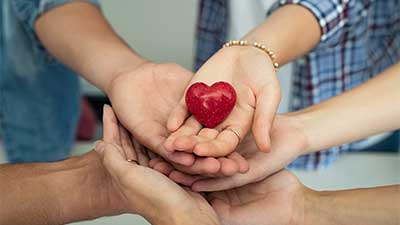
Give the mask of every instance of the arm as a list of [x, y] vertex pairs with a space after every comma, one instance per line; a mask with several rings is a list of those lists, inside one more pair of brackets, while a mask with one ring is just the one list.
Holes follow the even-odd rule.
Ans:
[[291, 173], [287, 171], [281, 171], [260, 182], [251, 184], [231, 190], [227, 192], [215, 192], [209, 195], [209, 200], [225, 225], [236, 224], [238, 220], [243, 224], [251, 225], [272, 224], [315, 225], [347, 225], [354, 224], [373, 225], [377, 224], [384, 225], [393, 225], [398, 224], [400, 217], [400, 207], [398, 203], [400, 200], [400, 185], [364, 189], [360, 189], [337, 191], [315, 191], [306, 187]]
[[123, 212], [121, 203], [115, 199], [117, 195], [108, 193], [111, 189], [107, 180], [107, 174], [103, 168], [98, 156], [94, 151], [81, 157], [74, 158], [55, 163], [43, 163], [12, 165], [4, 165], [0, 166], [0, 191], [2, 194], [0, 200], [0, 224], [6, 225], [11, 224], [30, 224], [34, 225], [49, 224], [63, 224], [83, 220], [92, 219], [106, 215], [111, 215]]
[[75, 1], [60, 6], [48, 11], [39, 17], [35, 24], [35, 30], [39, 38], [48, 51], [63, 63], [77, 72], [98, 87], [107, 93], [112, 80], [119, 74], [126, 70], [134, 68], [147, 61], [131, 50], [128, 46], [112, 29], [98, 8], [94, 5], [86, 2]]
[[390, 225], [394, 225], [400, 223], [400, 207], [398, 203], [400, 202], [400, 185], [393, 185], [395, 186], [380, 187], [376, 188], [360, 189], [340, 191], [316, 192], [305, 201], [305, 218], [304, 225], [314, 224], [327, 225], [352, 224], [375, 225], [375, 224]]
[[341, 95], [301, 111], [293, 113], [294, 117], [297, 117], [302, 125], [302, 130], [306, 137], [308, 142], [305, 153], [316, 151], [329, 147], [358, 140], [372, 135], [387, 131], [395, 130], [400, 128], [400, 122], [399, 118], [400, 112], [400, 105], [395, 103], [400, 99], [400, 62], [364, 84], [349, 91]]
[[259, 26], [243, 37], [243, 40], [247, 40], [251, 42], [261, 42], [276, 53], [276, 59], [279, 65], [283, 65], [307, 53], [319, 43], [321, 36], [321, 29], [317, 19], [309, 10], [302, 6], [292, 4], [294, 5], [287, 5], [280, 8], [273, 13]]
[[[165, 127], [167, 116], [178, 99], [177, 95], [183, 91], [192, 73], [177, 64], [158, 64], [149, 62], [134, 52], [112, 29], [98, 8], [93, 4], [83, 1], [66, 1], [66, 3], [50, 9], [42, 14], [35, 22], [35, 30], [41, 42], [52, 55], [72, 69], [76, 71], [96, 86], [103, 90], [110, 99], [121, 123], [136, 137], [139, 142], [158, 154], [172, 161], [183, 164], [190, 164], [193, 160], [191, 154], [167, 154], [161, 144], [168, 133]], [[175, 87], [173, 91], [168, 88], [150, 88], [148, 84], [160, 85], [157, 87], [167, 87], [171, 85]], [[149, 105], [148, 99], [153, 99]]]
[[[197, 155], [215, 157], [226, 156], [233, 152], [240, 141], [244, 139], [251, 130], [259, 150], [269, 152], [271, 148], [270, 131], [280, 100], [280, 91], [279, 82], [276, 76], [276, 72], [268, 55], [259, 49], [247, 46], [233, 46], [223, 48], [210, 58], [196, 73], [189, 85], [198, 82], [203, 82], [209, 85], [219, 81], [224, 81], [230, 83], [237, 93], [237, 99], [235, 107], [226, 119], [216, 127], [211, 127], [218, 131], [219, 135], [210, 135], [197, 139], [206, 141], [195, 145], [189, 144], [185, 146], [179, 143], [194, 143], [187, 136], [203, 133], [207, 133], [207, 129], [201, 130], [202, 126], [190, 124], [194, 119], [186, 119], [189, 115], [184, 96], [181, 99], [170, 115], [167, 125], [172, 134], [165, 143], [165, 148], [170, 151], [180, 151], [193, 152]], [[279, 9], [260, 26], [243, 38], [251, 43], [256, 42], [262, 43], [276, 52], [278, 64], [284, 64], [309, 51], [319, 42], [321, 33], [317, 19], [304, 7], [296, 5], [288, 5]], [[234, 130], [236, 135], [229, 131]]]

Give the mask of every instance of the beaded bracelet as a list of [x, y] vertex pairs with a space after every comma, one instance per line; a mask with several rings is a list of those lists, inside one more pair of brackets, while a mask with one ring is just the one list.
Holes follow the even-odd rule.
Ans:
[[279, 63], [276, 62], [276, 56], [272, 50], [268, 48], [264, 45], [258, 42], [250, 43], [246, 40], [234, 40], [228, 42], [223, 45], [224, 49], [225, 47], [238, 46], [251, 46], [259, 49], [263, 51], [271, 58], [275, 71], [278, 71], [279, 69]]

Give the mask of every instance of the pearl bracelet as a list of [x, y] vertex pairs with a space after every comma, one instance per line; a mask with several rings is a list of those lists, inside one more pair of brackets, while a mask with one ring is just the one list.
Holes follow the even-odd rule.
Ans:
[[263, 51], [270, 57], [273, 64], [274, 68], [276, 72], [279, 70], [279, 64], [280, 63], [276, 62], [276, 56], [272, 50], [268, 48], [264, 45], [258, 42], [250, 43], [246, 40], [234, 40], [228, 42], [223, 45], [223, 48], [227, 47], [236, 46], [251, 46], [259, 49]]

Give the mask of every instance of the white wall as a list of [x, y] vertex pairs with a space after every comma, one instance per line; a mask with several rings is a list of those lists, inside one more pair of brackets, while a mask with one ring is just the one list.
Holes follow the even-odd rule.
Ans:
[[171, 61], [176, 62], [186, 67], [191, 68], [193, 59], [194, 33], [194, 26], [196, 17], [196, 13], [197, 0], [167, 0], [162, 1], [158, 0], [102, 0], [103, 9], [107, 17], [117, 32], [136, 50], [142, 55], [158, 62]]

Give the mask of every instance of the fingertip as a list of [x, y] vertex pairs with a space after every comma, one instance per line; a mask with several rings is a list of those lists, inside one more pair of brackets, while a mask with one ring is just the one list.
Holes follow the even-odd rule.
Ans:
[[167, 121], [167, 128], [170, 132], [174, 132], [180, 128], [184, 122], [189, 113], [187, 111], [185, 103], [180, 102], [173, 110], [169, 117]]
[[271, 148], [269, 140], [264, 140], [260, 142], [257, 142], [256, 140], [256, 144], [258, 148], [261, 152], [267, 153], [271, 152]]
[[209, 150], [208, 152], [208, 148], [203, 144], [199, 144], [195, 146], [193, 150], [193, 153], [198, 156], [205, 157], [211, 156]]
[[268, 153], [271, 152], [271, 146], [269, 134], [268, 132], [258, 131], [254, 131], [255, 142], [256, 144], [258, 149], [262, 152]]
[[173, 143], [173, 148], [178, 151], [182, 151], [186, 152], [191, 153], [193, 152], [193, 148], [194, 148], [196, 144], [196, 140], [194, 138], [186, 136], [180, 136], [182, 137], [177, 137]]
[[165, 150], [169, 153], [173, 153], [174, 151], [174, 145], [173, 147], [174, 140], [170, 137], [168, 137], [163, 144]]
[[225, 176], [231, 176], [239, 172], [239, 165], [234, 162], [233, 161], [226, 158], [221, 158], [219, 159], [221, 162], [221, 167], [220, 172]]
[[215, 158], [211, 157], [208, 157], [204, 159], [204, 164], [206, 165], [206, 169], [207, 173], [214, 174], [220, 171], [221, 167], [221, 163]]
[[245, 161], [239, 164], [239, 173], [240, 173], [244, 174], [248, 172], [250, 168], [249, 163], [246, 161]]
[[176, 118], [172, 115], [168, 118], [167, 123], [167, 127], [168, 131], [173, 132], [175, 132], [179, 128], [181, 124], [180, 125]]

